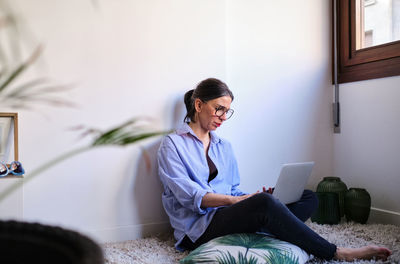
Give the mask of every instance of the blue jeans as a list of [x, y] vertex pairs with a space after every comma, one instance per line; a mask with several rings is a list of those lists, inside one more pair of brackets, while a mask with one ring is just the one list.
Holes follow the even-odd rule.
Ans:
[[260, 193], [233, 205], [219, 209], [216, 213], [207, 229], [199, 239], [194, 243], [186, 236], [180, 245], [189, 249], [193, 249], [204, 243], [214, 238], [234, 233], [242, 233], [267, 232], [272, 234], [277, 238], [289, 242], [298, 246], [307, 252], [317, 257], [329, 260], [333, 258], [336, 251], [336, 246], [330, 243], [313, 231], [304, 223], [312, 214], [317, 209], [318, 201], [315, 194], [311, 191], [305, 190], [300, 200], [292, 204], [284, 205], [268, 193]]

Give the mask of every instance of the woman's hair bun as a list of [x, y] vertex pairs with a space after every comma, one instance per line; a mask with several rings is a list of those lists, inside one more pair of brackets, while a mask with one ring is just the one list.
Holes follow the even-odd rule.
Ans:
[[194, 89], [187, 91], [184, 96], [184, 101], [187, 111], [190, 112], [188, 111], [192, 108], [193, 102], [193, 97]]

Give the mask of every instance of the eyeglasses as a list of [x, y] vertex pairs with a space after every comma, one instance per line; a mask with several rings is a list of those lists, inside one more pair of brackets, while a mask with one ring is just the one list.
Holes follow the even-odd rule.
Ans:
[[[225, 118], [228, 119], [233, 115], [234, 111], [233, 109], [227, 109], [223, 106], [219, 105], [218, 107], [215, 107], [215, 116], [220, 117], [222, 117], [226, 113]], [[205, 104], [209, 103], [202, 100], [201, 101]]]
[[14, 161], [9, 165], [8, 165], [2, 162], [0, 162], [0, 177], [4, 177], [10, 174], [15, 175], [22, 175], [26, 172], [25, 171], [22, 166], [22, 164], [18, 161]]
[[220, 106], [215, 108], [215, 115], [219, 117], [222, 117], [225, 113], [225, 118], [228, 119], [233, 115], [234, 111], [233, 109], [227, 109], [226, 111], [226, 108], [222, 106]]

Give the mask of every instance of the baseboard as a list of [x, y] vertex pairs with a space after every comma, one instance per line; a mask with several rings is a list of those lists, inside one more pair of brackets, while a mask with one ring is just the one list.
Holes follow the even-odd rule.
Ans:
[[[121, 226], [110, 228], [101, 229], [85, 230], [84, 234], [85, 233], [99, 243], [113, 242], [117, 242], [131, 240], [145, 237], [162, 233], [172, 232], [172, 230], [169, 222], [161, 222], [159, 223], [150, 223], [137, 225]], [[369, 218], [368, 223], [373, 223], [390, 224], [400, 226], [400, 213], [396, 212], [372, 207]]]
[[136, 225], [122, 226], [111, 228], [102, 229], [86, 230], [86, 234], [99, 243], [114, 242], [119, 242], [123, 241], [132, 240], [162, 233], [172, 232], [171, 227], [169, 222], [162, 222], [160, 223], [152, 223]]
[[372, 207], [371, 210], [369, 218], [368, 223], [373, 223], [390, 224], [400, 226], [400, 213], [392, 211], [376, 208]]

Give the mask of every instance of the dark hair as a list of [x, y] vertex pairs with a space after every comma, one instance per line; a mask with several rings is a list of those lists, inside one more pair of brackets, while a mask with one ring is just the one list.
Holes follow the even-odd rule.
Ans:
[[205, 102], [224, 96], [230, 96], [233, 102], [234, 97], [231, 91], [225, 83], [215, 78], [209, 78], [200, 82], [195, 89], [190, 90], [185, 93], [184, 98], [184, 102], [186, 106], [187, 113], [184, 119], [184, 122], [194, 122], [195, 109], [194, 102], [197, 97], [204, 102]]

